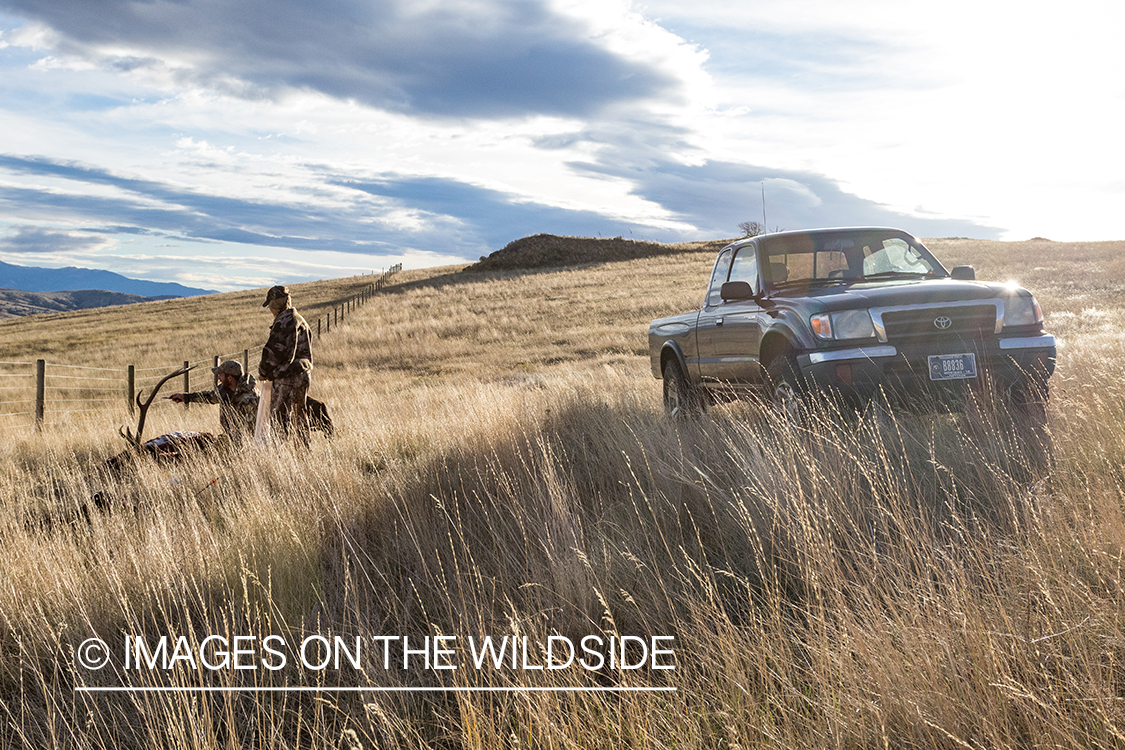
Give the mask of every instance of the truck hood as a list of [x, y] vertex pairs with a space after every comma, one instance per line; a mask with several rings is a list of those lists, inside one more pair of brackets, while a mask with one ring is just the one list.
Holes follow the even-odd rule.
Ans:
[[964, 281], [943, 278], [937, 279], [903, 280], [864, 282], [818, 290], [787, 290], [772, 297], [779, 304], [791, 294], [805, 298], [812, 298], [823, 304], [826, 311], [863, 308], [978, 300], [1010, 296], [1014, 294], [1027, 295], [1025, 290], [1014, 290], [1006, 285], [976, 281]]

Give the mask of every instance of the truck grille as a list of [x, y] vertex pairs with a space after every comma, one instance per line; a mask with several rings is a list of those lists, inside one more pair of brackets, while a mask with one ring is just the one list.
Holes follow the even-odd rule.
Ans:
[[991, 334], [995, 331], [996, 319], [996, 307], [990, 304], [979, 305], [897, 310], [884, 313], [882, 317], [887, 341], [909, 338], [978, 337]]

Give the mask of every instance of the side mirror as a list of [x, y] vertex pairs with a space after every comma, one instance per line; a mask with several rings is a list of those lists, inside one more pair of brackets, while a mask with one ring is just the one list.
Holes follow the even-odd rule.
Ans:
[[951, 277], [956, 280], [976, 280], [975, 268], [970, 265], [960, 265], [954, 267], [951, 271]]
[[730, 281], [723, 284], [720, 291], [723, 301], [739, 301], [750, 300], [754, 298], [754, 293], [749, 283], [742, 281]]

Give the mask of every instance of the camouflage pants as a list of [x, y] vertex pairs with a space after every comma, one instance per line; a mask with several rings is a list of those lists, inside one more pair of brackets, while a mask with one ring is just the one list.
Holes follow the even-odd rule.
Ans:
[[310, 431], [306, 403], [307, 394], [310, 382], [308, 372], [296, 377], [276, 380], [272, 384], [271, 419], [279, 437], [289, 439], [295, 430], [297, 437], [306, 448], [310, 443]]

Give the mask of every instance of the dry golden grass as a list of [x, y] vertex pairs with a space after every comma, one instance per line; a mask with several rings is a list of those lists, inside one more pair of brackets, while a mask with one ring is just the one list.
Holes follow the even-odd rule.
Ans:
[[[710, 268], [710, 252], [548, 271], [461, 275], [453, 268], [409, 272], [318, 343], [313, 394], [331, 404], [340, 432], [331, 443], [317, 437], [311, 453], [247, 451], [172, 467], [142, 465], [134, 477], [106, 478], [96, 464], [122, 446], [114, 428], [127, 420], [121, 405], [6, 440], [0, 464], [0, 746], [7, 747], [966, 747], [1118, 747], [1125, 743], [1121, 562], [1125, 547], [1125, 394], [1107, 333], [1124, 310], [1106, 275], [1113, 253], [1090, 254], [1103, 273], [1065, 261], [1071, 246], [933, 241], [942, 260], [974, 263], [983, 279], [1013, 276], [1039, 293], [1051, 325], [1063, 337], [1048, 456], [1003, 415], [985, 411], [974, 424], [952, 416], [828, 418], [809, 434], [794, 434], [746, 404], [716, 410], [695, 424], [675, 425], [661, 415], [658, 383], [649, 374], [645, 336], [648, 319], [696, 306]], [[138, 635], [283, 635], [290, 644], [308, 635], [502, 636], [673, 635], [675, 671], [383, 670], [381, 662], [362, 672], [152, 670], [85, 670], [75, 664], [74, 647], [94, 634], [113, 644]], [[256, 293], [209, 299], [211, 340], [143, 335], [109, 310], [82, 320], [105, 345], [83, 363], [119, 367], [154, 337], [164, 347], [148, 356], [171, 363], [261, 342], [266, 324]], [[675, 686], [675, 693], [75, 693], [74, 687], [131, 686]], [[148, 434], [184, 427], [215, 429], [214, 410], [166, 408], [154, 410]], [[27, 344], [2, 356], [34, 358], [37, 320], [10, 322], [9, 335]], [[180, 331], [184, 311], [153, 307], [153, 330]], [[80, 509], [97, 489], [112, 499], [113, 510], [84, 519]], [[1041, 287], [1015, 265], [1051, 268]]]
[[[0, 320], [0, 360], [46, 359], [50, 362], [125, 369], [130, 364], [146, 368], [205, 358], [211, 355], [240, 351], [264, 340], [272, 321], [267, 311], [260, 307], [265, 290], [253, 290], [62, 313]], [[311, 321], [358, 292], [376, 277], [357, 276], [340, 279], [292, 285], [291, 291], [303, 314]]]

